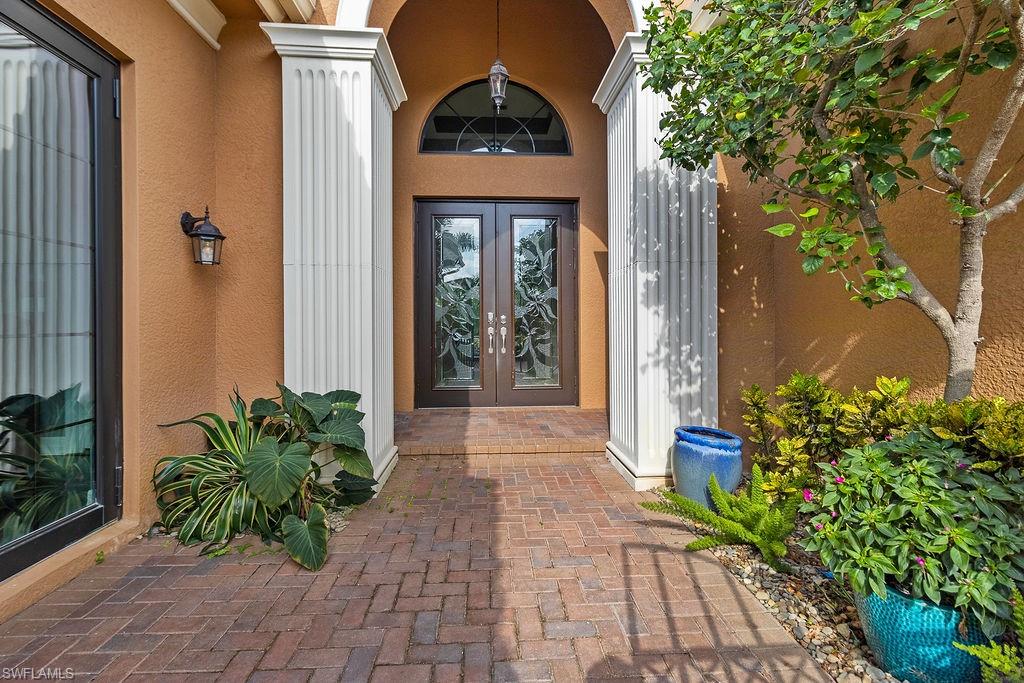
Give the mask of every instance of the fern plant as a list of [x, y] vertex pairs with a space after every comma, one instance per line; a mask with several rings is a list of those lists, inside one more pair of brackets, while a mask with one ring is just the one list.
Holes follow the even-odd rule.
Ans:
[[754, 464], [751, 481], [743, 493], [733, 494], [723, 490], [712, 474], [709, 481], [709, 490], [716, 512], [690, 499], [668, 490], [660, 491], [661, 501], [645, 501], [640, 504], [646, 509], [698, 522], [712, 528], [714, 532], [693, 541], [684, 547], [689, 551], [703, 550], [721, 545], [736, 544], [749, 545], [757, 548], [767, 564], [779, 571], [785, 571], [786, 567], [781, 559], [788, 553], [784, 540], [795, 530], [795, 521], [799, 498], [795, 496], [787, 496], [771, 501], [765, 491], [764, 476], [759, 466]]
[[[954, 641], [954, 646], [980, 659], [982, 668], [982, 683], [1024, 683], [1024, 656], [1020, 644], [998, 643], [992, 641], [987, 645], [965, 645]], [[1024, 600], [1019, 590], [1015, 589], [1012, 594], [1013, 606], [1013, 629], [1018, 640], [1024, 636]]]

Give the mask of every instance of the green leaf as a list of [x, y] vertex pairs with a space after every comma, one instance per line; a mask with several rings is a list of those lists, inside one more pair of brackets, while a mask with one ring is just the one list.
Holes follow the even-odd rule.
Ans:
[[936, 149], [935, 154], [935, 158], [938, 164], [945, 170], [950, 170], [962, 161], [962, 155], [959, 149], [952, 145], [948, 145]]
[[[327, 443], [359, 450], [365, 448], [365, 433], [358, 421], [342, 416], [330, 420], [321, 425], [318, 431], [309, 433], [310, 440], [320, 443]], [[354, 413], [357, 411], [349, 411]]]
[[871, 184], [880, 195], [884, 195], [897, 184], [895, 171], [872, 176]]
[[329, 532], [326, 520], [326, 512], [322, 505], [314, 504], [309, 511], [308, 518], [304, 521], [293, 515], [286, 516], [281, 525], [285, 549], [294, 560], [302, 566], [313, 571], [319, 570], [326, 563]]
[[270, 508], [278, 507], [294, 495], [301, 485], [311, 462], [311, 452], [306, 444], [301, 442], [282, 444], [270, 436], [258, 442], [245, 458], [244, 476], [255, 496]]
[[361, 398], [360, 394], [356, 392], [347, 390], [335, 390], [324, 394], [324, 398], [331, 402], [335, 409], [344, 407], [351, 408], [356, 408]]
[[767, 214], [772, 214], [780, 212], [786, 209], [787, 205], [783, 204], [773, 203], [767, 203], [761, 205], [762, 210]]
[[956, 96], [959, 90], [960, 86], [955, 86], [945, 92], [936, 101], [922, 109], [922, 114], [927, 117], [931, 118], [935, 118], [940, 110]]
[[925, 71], [925, 77], [932, 82], [938, 82], [942, 80], [955, 70], [956, 67], [956, 63], [938, 62]]
[[880, 62], [883, 56], [884, 52], [882, 47], [878, 46], [862, 51], [855, 62], [854, 70], [855, 75], [859, 76]]
[[314, 426], [319, 424], [331, 413], [333, 406], [330, 400], [323, 396], [312, 392], [303, 392], [299, 404], [308, 411], [313, 418], [314, 422]]
[[1012, 64], [1016, 57], [1016, 50], [1011, 43], [999, 43], [988, 53], [987, 62], [992, 67], [1000, 70], [1004, 70]]
[[913, 160], [917, 160], [926, 157], [934, 149], [935, 145], [930, 141], [925, 141], [913, 152], [912, 157]]
[[816, 255], [807, 255], [801, 265], [802, 269], [805, 274], [810, 275], [818, 271], [822, 266], [825, 260], [821, 257]]
[[792, 223], [782, 223], [766, 229], [765, 231], [780, 237], [788, 237], [795, 233], [796, 226]]
[[351, 449], [343, 447], [339, 447], [335, 449], [335, 456], [339, 464], [343, 470], [359, 477], [366, 479], [372, 479], [374, 476], [374, 469], [371, 460], [365, 451], [360, 449]]
[[278, 416], [284, 414], [281, 406], [274, 401], [264, 398], [258, 398], [253, 400], [252, 404], [250, 408], [250, 412], [253, 417], [265, 417]]
[[373, 488], [377, 483], [376, 479], [358, 476], [344, 470], [337, 472], [333, 483], [337, 493], [336, 499], [340, 505], [358, 505], [370, 500], [375, 494]]

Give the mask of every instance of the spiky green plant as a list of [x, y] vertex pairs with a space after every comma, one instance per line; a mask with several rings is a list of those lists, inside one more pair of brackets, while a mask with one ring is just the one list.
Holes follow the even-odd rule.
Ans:
[[685, 546], [686, 550], [697, 551], [721, 545], [736, 544], [749, 545], [757, 548], [767, 564], [779, 571], [787, 570], [781, 559], [788, 552], [784, 540], [795, 530], [795, 521], [799, 498], [794, 495], [771, 502], [764, 491], [764, 477], [760, 468], [754, 464], [750, 483], [742, 493], [734, 494], [723, 490], [712, 474], [709, 481], [709, 491], [717, 513], [690, 499], [667, 490], [659, 492], [662, 501], [645, 501], [641, 503], [644, 508], [698, 522], [712, 528], [715, 532], [693, 541]]
[[[987, 645], [965, 645], [954, 641], [954, 646], [978, 658], [981, 662], [983, 683], [1024, 683], [1024, 655], [1019, 642], [1014, 644], [991, 642]], [[1019, 590], [1015, 589], [1012, 594], [1013, 606], [1013, 627], [1018, 640], [1024, 636], [1024, 600]]]

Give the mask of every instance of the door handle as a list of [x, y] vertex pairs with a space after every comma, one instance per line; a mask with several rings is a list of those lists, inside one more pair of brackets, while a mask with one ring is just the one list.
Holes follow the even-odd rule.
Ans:
[[506, 339], [507, 329], [504, 325], [500, 328], [501, 340], [501, 353], [504, 354], [506, 353]]
[[494, 341], [495, 329], [492, 325], [487, 328], [488, 334], [488, 353], [493, 354], [494, 352]]

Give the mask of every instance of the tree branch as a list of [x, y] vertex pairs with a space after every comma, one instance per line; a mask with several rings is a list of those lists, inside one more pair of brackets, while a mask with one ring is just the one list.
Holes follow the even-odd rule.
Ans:
[[986, 216], [990, 222], [1016, 211], [1022, 202], [1024, 202], [1024, 183], [1023, 183], [1004, 200], [990, 209], [986, 211]]
[[1024, 103], [1024, 13], [1018, 0], [1000, 0], [998, 4], [1008, 24], [1018, 50], [1018, 64], [1005, 99], [993, 122], [977, 156], [973, 167], [964, 182], [962, 194], [965, 202], [974, 208], [983, 209], [982, 188], [990, 173]]

